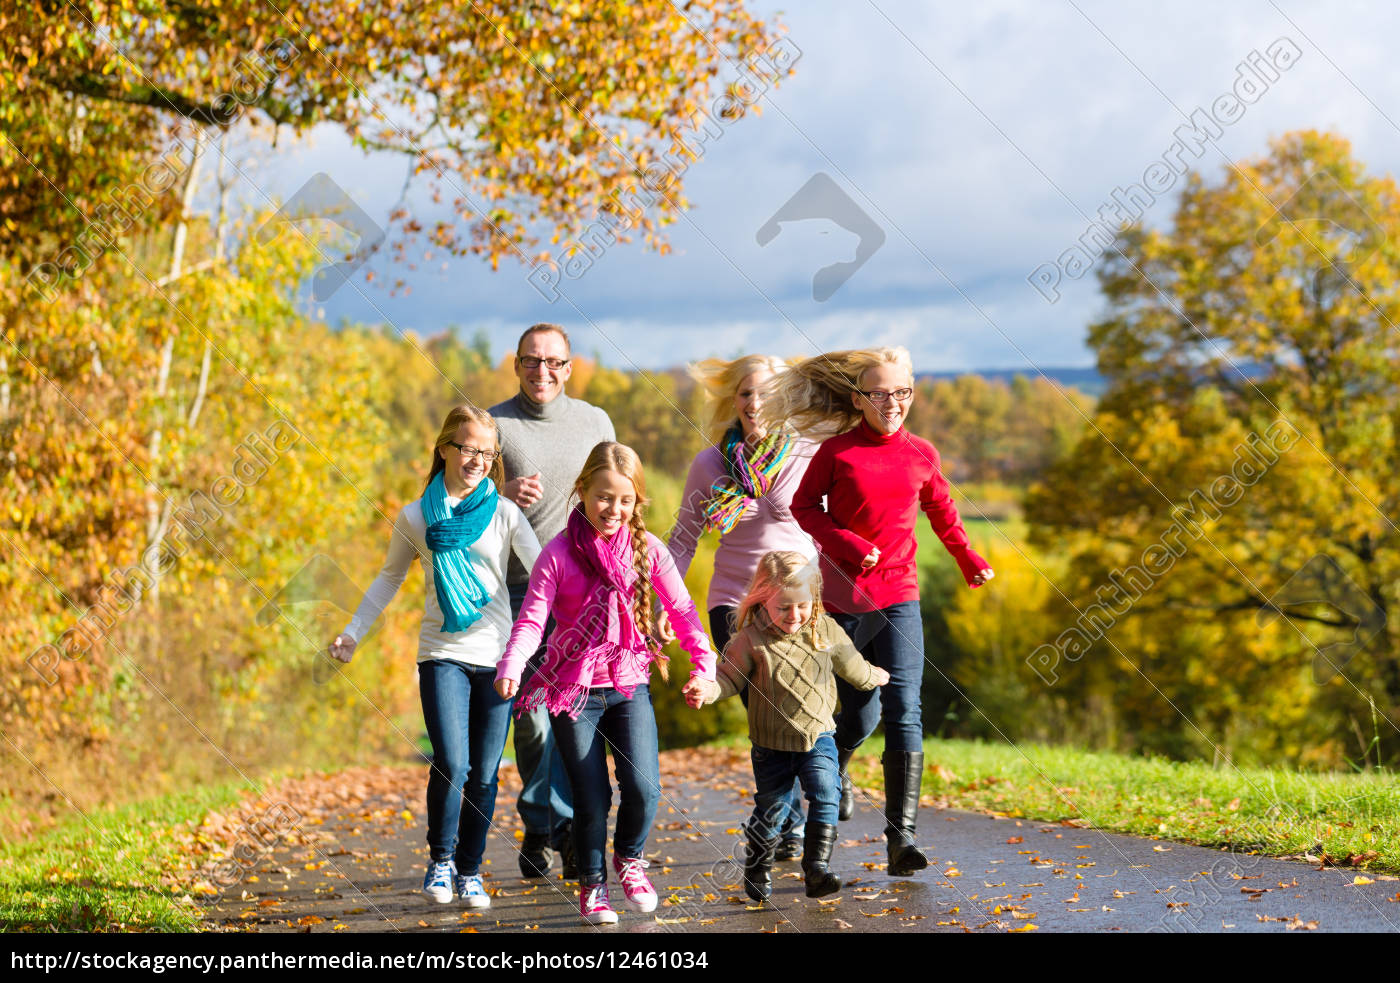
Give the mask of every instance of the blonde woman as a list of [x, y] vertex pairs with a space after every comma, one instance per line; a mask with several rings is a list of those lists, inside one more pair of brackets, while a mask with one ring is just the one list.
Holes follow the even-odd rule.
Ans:
[[497, 797], [497, 772], [508, 730], [511, 702], [496, 695], [492, 684], [512, 626], [505, 568], [512, 553], [527, 569], [533, 566], [541, 548], [519, 507], [498, 493], [502, 477], [497, 429], [489, 413], [465, 403], [451, 409], [435, 442], [429, 478], [422, 497], [404, 507], [397, 516], [386, 562], [344, 631], [330, 644], [330, 655], [348, 664], [358, 643], [401, 587], [415, 558], [423, 565], [427, 604], [419, 637], [418, 676], [425, 724], [434, 750], [427, 791], [429, 863], [423, 893], [441, 904], [457, 897], [470, 908], [490, 906], [479, 872]]
[[851, 817], [854, 798], [846, 768], [853, 753], [883, 719], [885, 733], [886, 833], [890, 875], [905, 876], [928, 866], [914, 839], [923, 765], [920, 693], [924, 662], [916, 557], [915, 523], [921, 510], [971, 587], [979, 587], [995, 574], [972, 548], [940, 469], [938, 452], [930, 442], [908, 432], [903, 425], [914, 397], [912, 361], [903, 347], [830, 352], [799, 363], [779, 379], [766, 411], [774, 420], [786, 420], [800, 432], [835, 434], [821, 444], [793, 500], [793, 516], [820, 546], [824, 605], [868, 660], [890, 673], [891, 681], [874, 695], [837, 680], [840, 703], [835, 736], [842, 773], [841, 820]]
[[[701, 534], [714, 530], [720, 537], [707, 597], [710, 631], [717, 651], [723, 652], [734, 630], [736, 612], [760, 558], [772, 550], [792, 551], [814, 561], [817, 549], [793, 518], [789, 506], [817, 446], [783, 428], [768, 429], [761, 416], [767, 389], [788, 367], [782, 359], [766, 355], [749, 355], [734, 360], [708, 359], [692, 366], [690, 372], [708, 396], [710, 446], [697, 455], [690, 468], [679, 512], [668, 545], [682, 575], [689, 569]], [[775, 857], [781, 861], [802, 856], [803, 812], [800, 788], [793, 781], [785, 812], [777, 824], [781, 836]], [[740, 687], [741, 700], [748, 706], [748, 688]]]

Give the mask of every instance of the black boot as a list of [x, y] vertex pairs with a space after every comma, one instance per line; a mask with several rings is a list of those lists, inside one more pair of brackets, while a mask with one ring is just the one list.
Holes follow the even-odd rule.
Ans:
[[854, 753], [854, 749], [843, 748], [838, 745], [838, 753], [837, 758], [841, 784], [840, 798], [838, 808], [838, 818], [841, 822], [850, 820], [854, 811], [855, 800], [853, 785], [847, 770], [849, 762]]
[[521, 846], [518, 861], [522, 877], [529, 879], [547, 876], [553, 857], [550, 847], [550, 838], [548, 834], [527, 832], [526, 831]]
[[578, 879], [578, 874], [571, 822], [564, 822], [556, 834], [556, 841], [555, 848], [560, 855], [562, 868], [561, 873], [561, 878], [566, 881], [574, 881]]
[[802, 865], [805, 876], [805, 892], [808, 897], [817, 898], [835, 893], [841, 889], [842, 883], [839, 877], [830, 871], [828, 866], [836, 840], [837, 829], [835, 825], [811, 822], [810, 818], [806, 825], [804, 851]]
[[760, 903], [768, 900], [771, 894], [771, 874], [777, 842], [776, 840], [764, 841], [758, 838], [751, 827], [747, 832], [748, 841], [744, 877], [745, 891], [752, 900]]
[[924, 752], [896, 752], [886, 751], [882, 759], [886, 790], [886, 805], [885, 809], [888, 864], [888, 873], [893, 876], [907, 876], [928, 867], [928, 860], [915, 844], [915, 826], [919, 801], [924, 759]]
[[803, 839], [801, 834], [795, 830], [783, 835], [778, 844], [774, 858], [779, 861], [787, 861], [800, 859], [803, 854]]

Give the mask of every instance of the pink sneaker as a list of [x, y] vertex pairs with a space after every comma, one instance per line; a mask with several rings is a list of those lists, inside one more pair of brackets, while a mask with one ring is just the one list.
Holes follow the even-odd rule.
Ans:
[[587, 923], [594, 925], [617, 924], [619, 915], [611, 908], [606, 882], [589, 885], [580, 885], [580, 916]]
[[652, 884], [644, 871], [650, 862], [640, 858], [624, 858], [614, 855], [613, 860], [614, 869], [622, 885], [626, 899], [638, 912], [650, 912], [656, 909], [658, 902], [658, 896]]

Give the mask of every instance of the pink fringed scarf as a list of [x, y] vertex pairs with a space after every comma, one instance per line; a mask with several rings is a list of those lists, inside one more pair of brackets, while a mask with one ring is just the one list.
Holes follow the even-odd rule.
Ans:
[[578, 621], [568, 625], [558, 624], [549, 641], [545, 662], [522, 690], [516, 702], [517, 715], [543, 705], [552, 716], [566, 712], [575, 720], [581, 711], [600, 662], [607, 666], [613, 685], [629, 699], [635, 687], [618, 685], [619, 673], [643, 672], [657, 655], [649, 638], [638, 633], [632, 613], [633, 591], [638, 578], [633, 562], [631, 531], [625, 526], [606, 540], [594, 528], [579, 505], [570, 513], [565, 531], [574, 557], [589, 581]]

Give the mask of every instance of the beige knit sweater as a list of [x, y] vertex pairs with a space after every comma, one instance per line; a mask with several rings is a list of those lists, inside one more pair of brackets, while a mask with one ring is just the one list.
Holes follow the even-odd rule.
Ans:
[[773, 750], [798, 752], [811, 750], [820, 734], [834, 729], [833, 713], [836, 705], [835, 673], [863, 691], [874, 689], [873, 666], [861, 656], [848, 637], [829, 616], [823, 615], [818, 625], [818, 636], [826, 650], [821, 652], [812, 646], [810, 628], [805, 626], [793, 635], [781, 634], [760, 609], [756, 618], [730, 639], [716, 673], [720, 699], [735, 695], [748, 684], [748, 716], [752, 743]]

